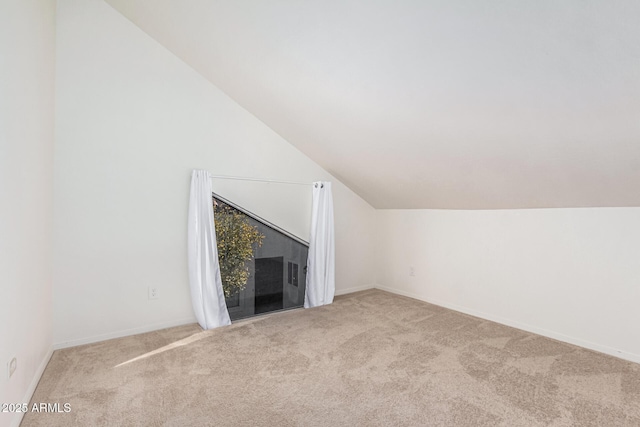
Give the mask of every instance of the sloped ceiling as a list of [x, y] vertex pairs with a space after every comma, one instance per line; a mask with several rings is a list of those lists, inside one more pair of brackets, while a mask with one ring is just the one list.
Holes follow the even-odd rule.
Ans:
[[315, 0], [311, 1], [243, 0], [106, 0], [112, 6], [290, 142], [354, 190], [376, 208], [426, 208], [475, 209], [617, 206], [640, 206], [640, 2], [636, 0], [494, 1], [459, 0], [423, 1], [391, 0]]

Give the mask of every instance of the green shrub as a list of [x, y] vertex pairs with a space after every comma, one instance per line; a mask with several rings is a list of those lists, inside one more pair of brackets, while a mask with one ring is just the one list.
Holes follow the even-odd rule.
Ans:
[[222, 203], [214, 201], [215, 225], [220, 270], [224, 293], [227, 299], [244, 289], [249, 278], [249, 262], [254, 258], [254, 250], [261, 245], [265, 236], [260, 233], [257, 227], [251, 225], [245, 215], [232, 207]]

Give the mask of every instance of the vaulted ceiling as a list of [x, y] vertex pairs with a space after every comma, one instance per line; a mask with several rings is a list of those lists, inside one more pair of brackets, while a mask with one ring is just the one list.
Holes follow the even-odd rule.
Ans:
[[640, 206], [640, 2], [636, 0], [539, 0], [535, 1], [465, 0], [270, 0], [105, 0], [228, 95], [377, 208], [424, 208], [479, 209], [605, 206]]

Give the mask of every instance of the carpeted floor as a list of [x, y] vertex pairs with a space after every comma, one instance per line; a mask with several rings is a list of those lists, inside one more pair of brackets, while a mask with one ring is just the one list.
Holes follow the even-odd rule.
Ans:
[[468, 426], [640, 426], [640, 365], [628, 362], [397, 295], [374, 290], [339, 297], [332, 305], [314, 309], [284, 312], [237, 323], [231, 326], [203, 333], [196, 324], [67, 349], [55, 352], [33, 397], [33, 402], [70, 404], [70, 413], [27, 413], [21, 426]]

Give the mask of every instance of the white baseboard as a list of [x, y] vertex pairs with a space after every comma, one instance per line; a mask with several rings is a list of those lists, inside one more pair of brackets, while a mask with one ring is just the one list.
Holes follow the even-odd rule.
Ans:
[[163, 322], [130, 329], [123, 330], [82, 338], [60, 342], [53, 345], [53, 349], [56, 350], [104, 341], [112, 339], [124, 337], [174, 327], [197, 322], [195, 318], [186, 318], [167, 322]]
[[356, 287], [352, 287], [344, 289], [336, 290], [335, 295], [336, 296], [348, 294], [365, 290], [374, 289], [376, 286], [373, 284], [367, 284], [369, 285], [365, 285]]
[[[52, 356], [54, 350], [53, 347], [50, 347], [45, 356], [38, 367], [28, 388], [23, 398], [22, 403], [30, 403], [32, 397], [43, 374]], [[22, 421], [24, 413], [18, 412], [14, 416], [10, 423], [10, 427], [18, 427]]]
[[[57, 350], [67, 348], [109, 340], [153, 331], [197, 322], [195, 318], [188, 318], [174, 321], [158, 323], [135, 328], [118, 331], [82, 338], [58, 342], [53, 345], [53, 350]], [[375, 285], [370, 284], [361, 286], [337, 290], [335, 294], [337, 296], [370, 289], [374, 289]]]
[[581, 347], [609, 355], [632, 362], [640, 363], [640, 355], [628, 352], [602, 345], [541, 328], [482, 312], [462, 306], [428, 298], [415, 294], [375, 284], [375, 288], [388, 292], [412, 298], [484, 319], [529, 332]]

